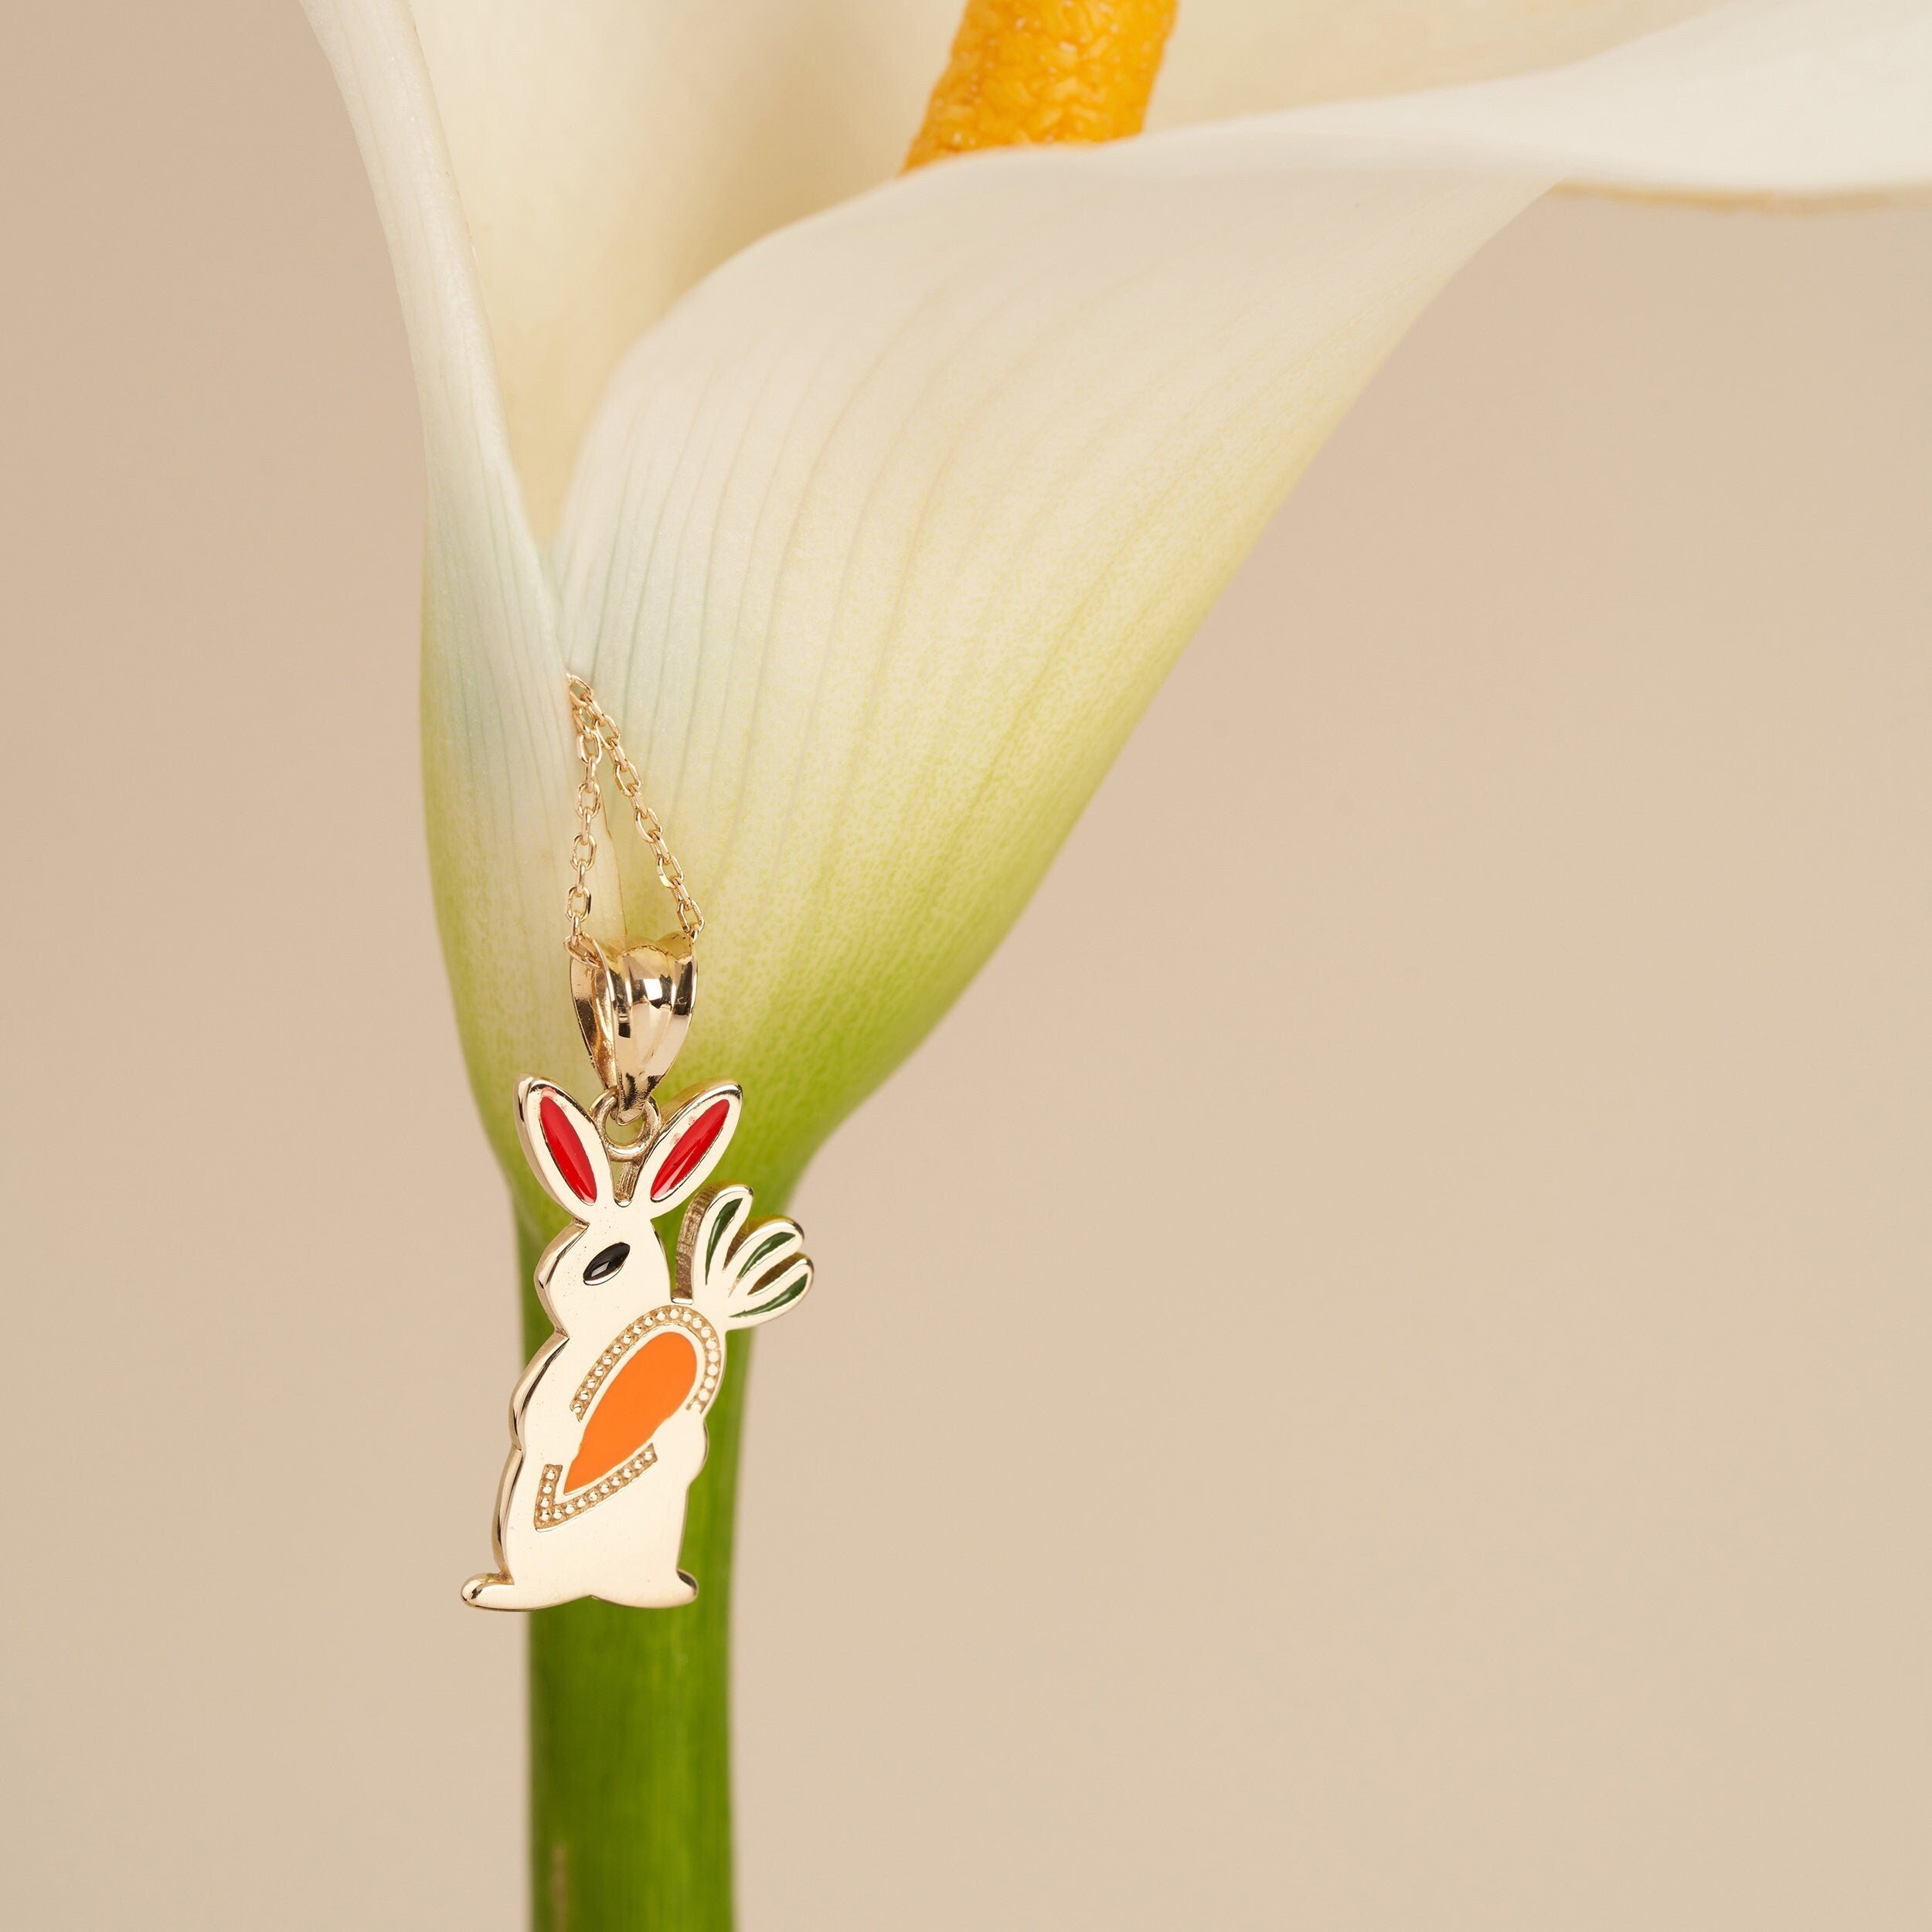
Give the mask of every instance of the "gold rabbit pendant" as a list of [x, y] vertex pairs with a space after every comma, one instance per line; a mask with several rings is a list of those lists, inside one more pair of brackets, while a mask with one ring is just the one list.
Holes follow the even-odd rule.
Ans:
[[[693, 987], [689, 940], [616, 954], [586, 941], [573, 958], [573, 991], [587, 1043], [607, 1090], [590, 1113], [554, 1083], [526, 1077], [516, 1089], [519, 1138], [536, 1179], [573, 1220], [549, 1247], [536, 1269], [536, 1289], [556, 1331], [531, 1359], [511, 1399], [512, 1445], [499, 1489], [493, 1533], [497, 1567], [464, 1585], [464, 1600], [484, 1609], [532, 1609], [587, 1596], [639, 1607], [669, 1607], [692, 1601], [698, 1585], [679, 1565], [688, 1492], [706, 1457], [706, 1414], [726, 1372], [728, 1335], [772, 1319], [803, 1299], [814, 1277], [799, 1227], [787, 1219], [753, 1219], [751, 1191], [743, 1186], [706, 1187], [738, 1126], [744, 1100], [735, 1083], [697, 1087], [659, 1109], [650, 1094], [674, 1056], [691, 1018]], [[645, 1124], [636, 1141], [614, 1142], [605, 1124], [628, 1097]], [[668, 1263], [652, 1220], [684, 1206], [674, 1269]]]

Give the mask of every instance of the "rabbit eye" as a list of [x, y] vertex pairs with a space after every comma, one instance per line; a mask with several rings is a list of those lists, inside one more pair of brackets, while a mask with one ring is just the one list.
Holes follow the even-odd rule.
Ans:
[[630, 1252], [629, 1243], [619, 1242], [605, 1247], [594, 1257], [585, 1268], [583, 1278], [587, 1284], [597, 1284], [612, 1277], [624, 1266]]

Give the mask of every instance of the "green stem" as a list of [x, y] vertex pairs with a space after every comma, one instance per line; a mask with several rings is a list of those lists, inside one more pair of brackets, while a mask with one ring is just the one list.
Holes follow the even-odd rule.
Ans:
[[[707, 1464], [691, 1489], [681, 1563], [700, 1583], [697, 1602], [681, 1610], [644, 1611], [587, 1600], [531, 1614], [529, 1646], [532, 1923], [538, 1932], [730, 1932], [734, 1919], [729, 1716], [730, 1593], [738, 1458], [750, 1337], [731, 1340], [725, 1379], [709, 1414]], [[530, 1284], [548, 1230], [531, 1230], [519, 1218], [526, 1337], [532, 1350], [551, 1332]]]

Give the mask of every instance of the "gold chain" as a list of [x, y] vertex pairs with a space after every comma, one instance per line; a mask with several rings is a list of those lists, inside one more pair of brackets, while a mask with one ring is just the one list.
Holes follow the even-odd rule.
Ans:
[[688, 939], [696, 940], [705, 921], [655, 815], [642, 797], [638, 774], [624, 750], [616, 723], [600, 705], [590, 684], [573, 675], [566, 680], [572, 719], [577, 732], [577, 752], [585, 774], [577, 790], [576, 810], [580, 825], [570, 849], [574, 883], [566, 897], [570, 930], [566, 948], [574, 955], [585, 956], [590, 948], [582, 930], [592, 905], [587, 880], [598, 849], [594, 821], [603, 811], [603, 794], [596, 774], [607, 752], [617, 784], [632, 808], [637, 827], [654, 854], [658, 879], [675, 901], [679, 922]]

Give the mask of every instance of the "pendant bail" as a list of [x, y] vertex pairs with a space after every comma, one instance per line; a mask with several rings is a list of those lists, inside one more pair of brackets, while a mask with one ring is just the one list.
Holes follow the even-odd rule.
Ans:
[[611, 1101], [611, 1112], [617, 1121], [628, 1124], [645, 1117], [651, 1091], [674, 1062], [689, 1028], [695, 1006], [695, 963], [691, 939], [681, 931], [652, 943], [615, 950], [584, 936], [570, 955], [573, 1003], [587, 1052]]

